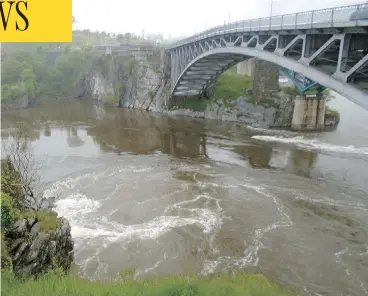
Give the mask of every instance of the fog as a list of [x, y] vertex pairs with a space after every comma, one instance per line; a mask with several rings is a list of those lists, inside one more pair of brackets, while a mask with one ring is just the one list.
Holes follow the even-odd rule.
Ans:
[[[160, 0], [150, 1], [146, 0], [136, 1], [106, 0], [102, 2], [98, 1], [84, 0], [73, 0], [73, 14], [77, 20], [77, 24], [74, 25], [74, 29], [86, 29], [118, 33], [131, 32], [138, 35], [142, 34], [142, 29], [147, 33], [162, 33], [166, 38], [170, 37], [187, 36], [211, 27], [230, 21], [269, 16], [271, 11], [271, 0], [230, 0], [226, 1], [200, 0], [173, 1], [165, 0]], [[274, 0], [273, 7], [273, 15], [291, 13], [332, 7], [336, 6], [362, 3], [368, 1], [348, 0]]]

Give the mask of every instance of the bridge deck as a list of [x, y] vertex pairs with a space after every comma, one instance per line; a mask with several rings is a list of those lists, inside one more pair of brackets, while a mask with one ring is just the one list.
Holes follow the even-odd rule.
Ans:
[[[351, 28], [353, 33], [354, 28], [364, 27], [368, 27], [368, 4], [361, 4], [359, 5], [354, 5], [338, 7], [326, 9], [303, 12], [256, 19], [244, 20], [215, 27], [172, 44], [169, 48], [172, 49], [196, 41], [212, 37], [218, 35], [223, 35], [242, 32], [269, 32], [276, 31], [278, 35], [282, 30], [286, 35], [288, 31], [338, 28]], [[358, 18], [353, 15], [358, 11], [363, 12], [367, 16], [364, 18]]]

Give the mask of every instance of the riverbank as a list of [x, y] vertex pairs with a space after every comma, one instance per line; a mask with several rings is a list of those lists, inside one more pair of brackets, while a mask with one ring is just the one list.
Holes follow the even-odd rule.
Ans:
[[147, 295], [166, 296], [170, 295], [187, 296], [199, 296], [203, 295], [224, 296], [237, 296], [243, 295], [256, 296], [260, 295], [275, 296], [293, 296], [302, 295], [292, 291], [281, 287], [271, 282], [261, 275], [240, 273], [234, 275], [224, 274], [203, 278], [193, 275], [160, 277], [156, 277], [148, 279], [136, 280], [130, 278], [123, 273], [120, 280], [100, 281], [91, 281], [74, 276], [63, 275], [61, 272], [54, 271], [36, 280], [29, 279], [25, 281], [21, 281], [17, 279], [9, 272], [2, 272], [2, 291], [5, 295], [22, 296], [29, 294], [32, 290], [32, 296], [79, 296], [83, 295], [94, 296], [99, 296], [106, 295], [115, 296], [127, 295], [132, 296], [136, 295], [143, 296]]
[[[80, 51], [66, 51], [62, 53], [52, 62], [46, 60], [43, 52], [29, 53], [15, 53], [7, 57], [2, 64], [3, 75], [2, 94], [2, 109], [11, 108], [26, 108], [40, 103], [51, 98], [72, 98], [98, 101], [108, 107], [120, 107], [145, 110], [171, 115], [236, 122], [259, 128], [290, 128], [293, 115], [295, 97], [298, 92], [292, 87], [281, 87], [279, 92], [255, 101], [252, 94], [253, 78], [238, 74], [235, 68], [231, 68], [217, 78], [213, 86], [208, 89], [205, 96], [199, 97], [170, 98], [170, 68], [168, 57], [159, 50], [145, 60], [136, 60], [132, 58], [115, 57], [110, 55], [98, 55], [85, 49]], [[340, 121], [337, 111], [330, 112], [326, 109], [325, 130], [335, 129]]]
[[[170, 107], [164, 114], [175, 116], [186, 116], [196, 118], [209, 119], [241, 123], [256, 128], [262, 128], [267, 129], [271, 128], [292, 129], [292, 124], [295, 101], [298, 91], [292, 87], [280, 87], [280, 91], [266, 97], [262, 97], [259, 101], [255, 101], [252, 91], [253, 83], [252, 77], [237, 74], [236, 69], [232, 68], [227, 71], [220, 76], [212, 88], [207, 91], [211, 94], [207, 97], [190, 97], [172, 98]], [[340, 120], [339, 113], [327, 106], [325, 112], [324, 126], [322, 126], [322, 130], [335, 130]], [[325, 100], [332, 99], [328, 90], [324, 91]], [[306, 95], [314, 95], [316, 94], [312, 91]], [[312, 127], [311, 131], [314, 131]]]

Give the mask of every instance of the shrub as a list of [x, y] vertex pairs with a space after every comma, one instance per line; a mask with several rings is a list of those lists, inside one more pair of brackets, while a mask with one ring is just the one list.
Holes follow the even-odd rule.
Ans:
[[338, 118], [339, 119], [340, 119], [340, 115], [338, 111], [329, 107], [330, 106], [326, 106], [325, 111], [325, 115], [326, 115]]
[[25, 210], [25, 203], [26, 195], [24, 191], [22, 186], [21, 175], [15, 168], [9, 157], [1, 161], [1, 188], [2, 194], [1, 199], [3, 203], [3, 196], [4, 198], [4, 206], [8, 201], [14, 207], [19, 210]]
[[203, 112], [206, 109], [208, 101], [207, 101], [203, 99], [198, 98], [194, 99], [184, 99], [178, 104], [177, 108], [182, 109], [188, 109], [190, 110]]
[[294, 96], [298, 95], [299, 93], [296, 87], [294, 86], [285, 86], [280, 88], [280, 91], [284, 92], [284, 93], [289, 95]]
[[13, 199], [6, 193], [5, 192], [1, 192], [1, 226], [3, 231], [8, 232], [13, 224], [20, 216], [20, 212], [14, 205]]
[[41, 227], [41, 231], [47, 232], [51, 230], [57, 229], [61, 224], [61, 220], [57, 217], [57, 213], [52, 211], [47, 211], [41, 210], [43, 211], [30, 211], [21, 213], [20, 216], [23, 218], [36, 217]]
[[1, 267], [2, 269], [6, 268], [7, 269], [12, 267], [12, 260], [10, 254], [9, 256], [8, 248], [5, 242], [4, 233], [5, 232], [1, 231]]

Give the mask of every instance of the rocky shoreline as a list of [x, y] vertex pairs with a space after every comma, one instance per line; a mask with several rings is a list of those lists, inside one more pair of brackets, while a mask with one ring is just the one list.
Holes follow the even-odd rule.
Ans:
[[[69, 270], [74, 258], [73, 251], [74, 243], [71, 236], [71, 228], [69, 222], [64, 218], [56, 218], [57, 214], [51, 211], [47, 213], [43, 212], [30, 214], [28, 218], [23, 218], [15, 222], [12, 228], [6, 236], [6, 243], [7, 241], [9, 255], [11, 259], [13, 271], [18, 275], [23, 276], [28, 276], [42, 274], [57, 268], [61, 268], [65, 271]], [[45, 215], [54, 215], [57, 222], [55, 228], [51, 229], [45, 228], [44, 222], [39, 217], [41, 213]]]
[[[122, 62], [113, 58], [101, 58], [99, 66], [95, 65], [93, 69], [82, 75], [80, 81], [75, 85], [74, 95], [67, 98], [82, 99], [91, 99], [102, 103], [107, 107], [119, 107], [151, 111], [171, 116], [184, 116], [207, 119], [219, 120], [242, 123], [257, 128], [290, 128], [293, 114], [294, 100], [292, 96], [282, 92], [276, 93], [267, 99], [267, 104], [254, 103], [251, 99], [251, 90], [245, 90], [244, 95], [232, 100], [226, 99], [211, 99], [206, 101], [206, 107], [202, 110], [198, 110], [177, 106], [171, 102], [176, 99], [170, 98], [169, 69], [168, 63], [163, 62], [159, 71], [146, 61], [135, 61], [134, 63]], [[3, 104], [1, 108], [26, 108], [32, 104], [26, 96], [8, 104]], [[325, 130], [332, 130], [336, 128], [340, 119], [338, 114], [326, 114], [325, 123]]]
[[[1, 161], [1, 246], [1, 268], [10, 270], [19, 277], [24, 278], [35, 276], [46, 273], [50, 270], [61, 269], [65, 272], [69, 271], [74, 259], [74, 243], [71, 234], [71, 227], [67, 219], [61, 217], [53, 210], [55, 198], [42, 199], [39, 201], [35, 198], [29, 180], [26, 176], [31, 173], [29, 167], [20, 166], [27, 174], [22, 174], [18, 164], [17, 159], [30, 159], [30, 154], [24, 151], [22, 152], [13, 151], [13, 156], [9, 156]], [[14, 140], [20, 143], [28, 143], [19, 137]]]

